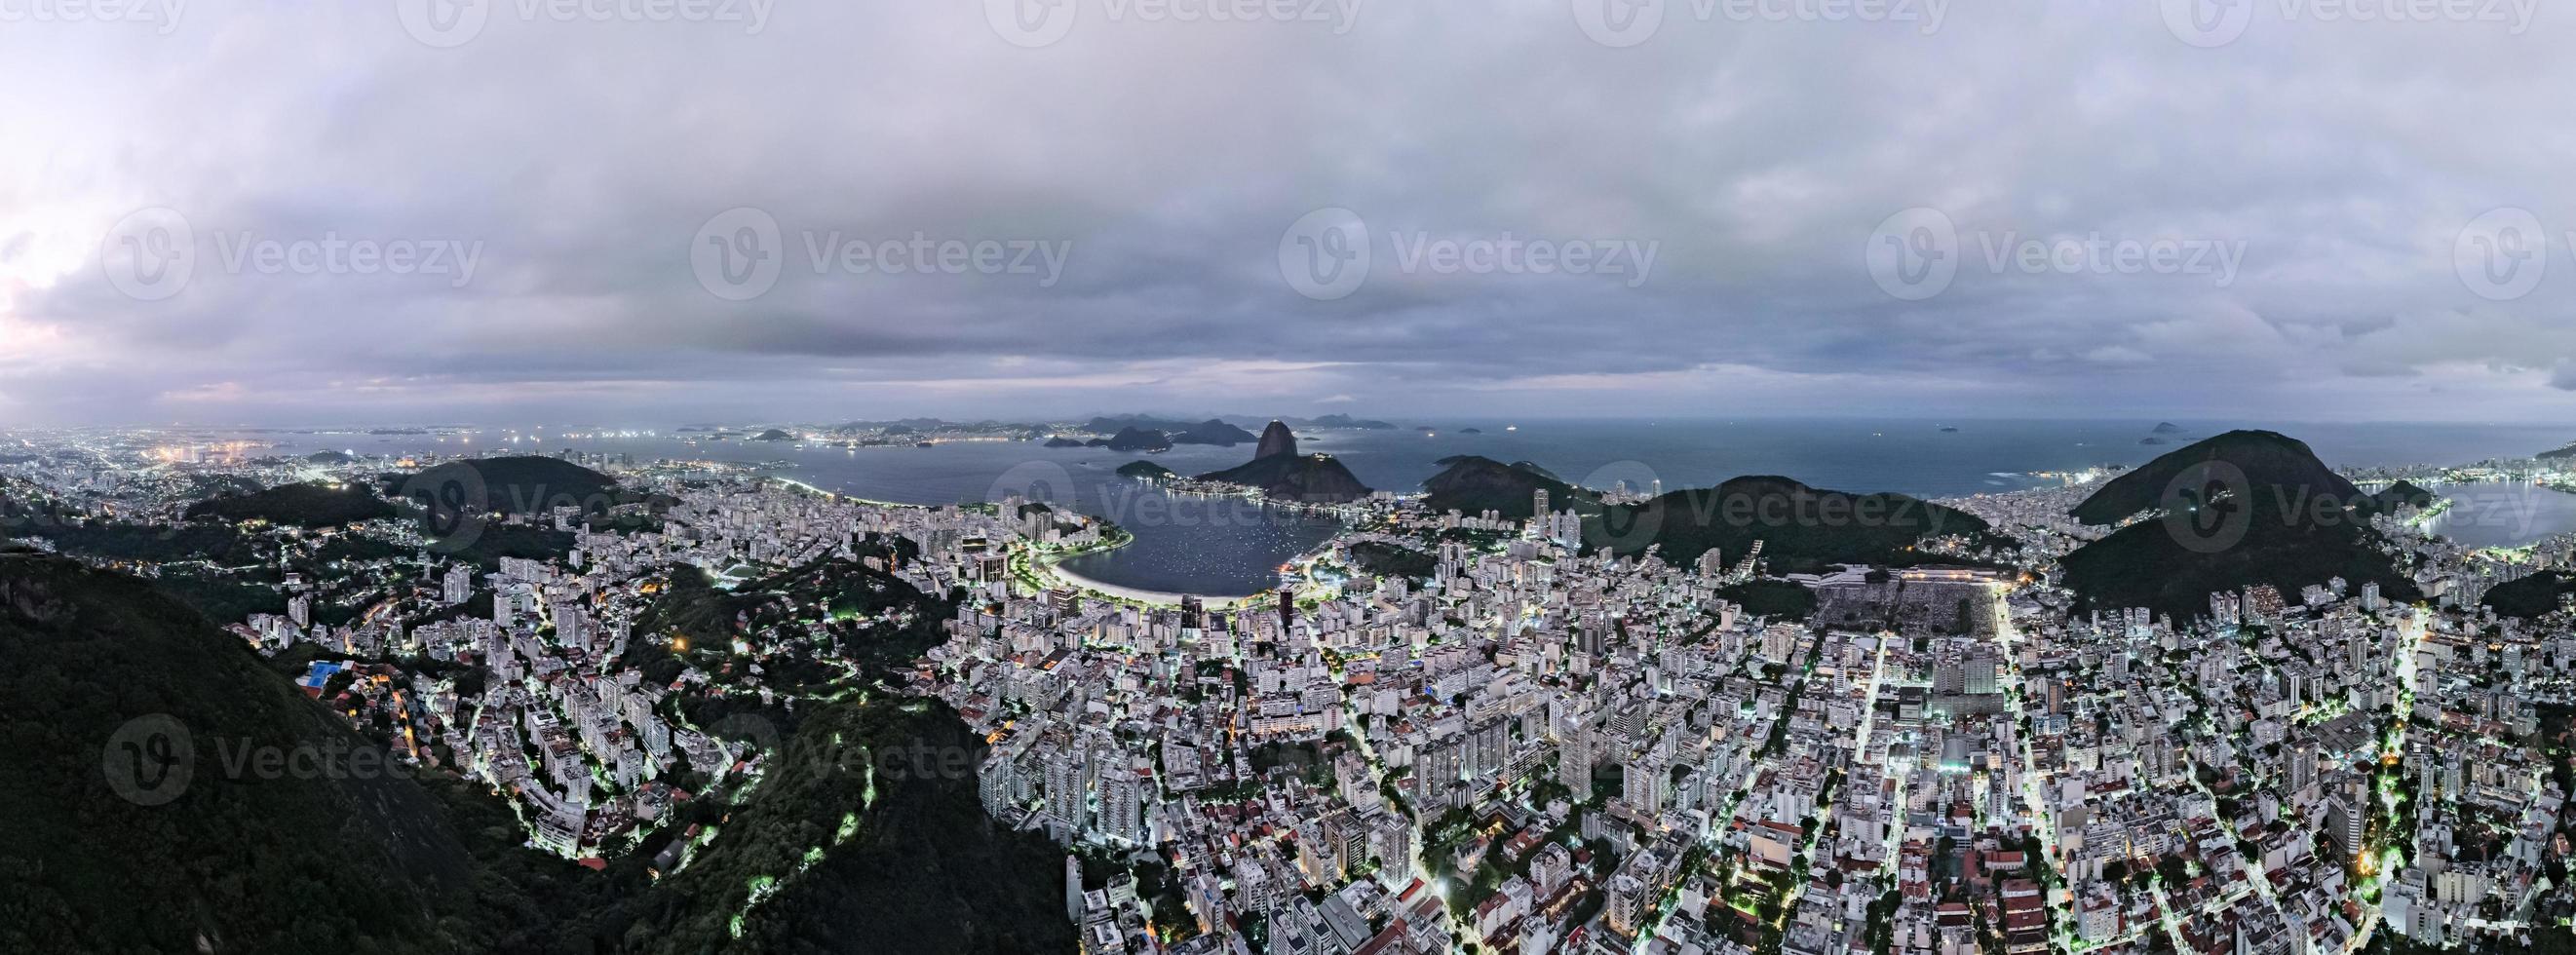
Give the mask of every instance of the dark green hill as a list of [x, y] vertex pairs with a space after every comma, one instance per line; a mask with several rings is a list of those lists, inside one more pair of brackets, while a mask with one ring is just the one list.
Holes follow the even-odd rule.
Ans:
[[2527, 619], [2543, 616], [2559, 609], [2563, 600], [2576, 594], [2576, 576], [2556, 571], [2539, 571], [2528, 576], [2496, 585], [2489, 589], [2481, 601], [2482, 605], [2493, 609], [2498, 615]]
[[2374, 494], [2368, 495], [2371, 508], [2378, 511], [2390, 511], [2400, 506], [2429, 507], [2436, 498], [2433, 493], [2408, 481], [2401, 480]]
[[1335, 458], [1324, 454], [1274, 454], [1231, 469], [1199, 475], [1199, 480], [1222, 481], [1260, 489], [1268, 498], [1315, 503], [1341, 503], [1365, 498], [1372, 492]]
[[[2320, 497], [2342, 507], [2366, 497], [2352, 483], [2324, 465], [2304, 443], [2271, 431], [2237, 430], [2199, 441], [2163, 455], [2108, 482], [2070, 512], [2085, 524], [2110, 525], [2146, 510], [2163, 508], [2162, 499], [2176, 482], [2195, 479], [2196, 468], [2223, 466], [2241, 474], [2245, 485], [2255, 489], [2275, 489], [2295, 507], [2311, 506]], [[2226, 477], [2224, 467], [2216, 473]]]
[[2267, 431], [2234, 431], [2178, 449], [2106, 484], [2071, 512], [2088, 523], [2109, 524], [2150, 509], [2165, 516], [2131, 524], [2062, 558], [2066, 584], [2092, 609], [2143, 607], [2185, 619], [2207, 614], [2209, 594], [2269, 583], [2294, 602], [2301, 588], [2342, 576], [2352, 587], [2376, 581], [2387, 599], [2409, 602], [2421, 594], [2367, 524], [2368, 515], [2396, 503], [2430, 497], [2410, 484], [2394, 486], [2377, 497], [2366, 495], [2324, 465], [2304, 443]]
[[1436, 460], [1445, 469], [1423, 482], [1427, 504], [1435, 513], [1456, 510], [1469, 515], [1495, 510], [1507, 518], [1526, 520], [1534, 515], [1535, 491], [1547, 490], [1551, 509], [1558, 510], [1590, 502], [1593, 496], [1562, 481], [1538, 466], [1524, 462], [1505, 464], [1482, 456], [1458, 455]]
[[[884, 697], [800, 708], [787, 749], [770, 757], [762, 784], [739, 806], [708, 793], [677, 810], [722, 832], [689, 866], [652, 885], [643, 878], [650, 847], [595, 873], [519, 847], [526, 832], [500, 801], [452, 779], [393, 773], [372, 755], [384, 752], [303, 694], [234, 638], [135, 580], [20, 549], [0, 553], [0, 750], [10, 761], [0, 780], [0, 952], [238, 953], [975, 952], [1072, 951], [1076, 941], [1062, 909], [1062, 852], [1038, 836], [1009, 831], [983, 815], [975, 786], [984, 743], [941, 703]], [[934, 641], [949, 607], [879, 573], [834, 593], [802, 576], [782, 582], [779, 606], [824, 606], [864, 617], [915, 600], [918, 624], [888, 635], [884, 656], [909, 658]], [[262, 771], [261, 746], [284, 752], [281, 771]]]
[[312, 528], [339, 526], [360, 521], [396, 517], [398, 510], [361, 484], [337, 485], [318, 483], [300, 483], [275, 486], [254, 493], [213, 497], [190, 505], [185, 515], [192, 520], [213, 518], [233, 522], [260, 520], [275, 524]]
[[2558, 448], [2540, 452], [2536, 457], [2542, 460], [2553, 460], [2569, 458], [2576, 458], [2576, 441]]
[[1925, 536], [1942, 535], [1986, 536], [1988, 524], [1973, 515], [1896, 493], [1858, 494], [1813, 488], [1783, 476], [1751, 476], [1732, 479], [1715, 488], [1674, 491], [1640, 504], [1604, 506], [1600, 517], [1587, 520], [1586, 541], [1623, 553], [1639, 553], [1650, 544], [1661, 544], [1664, 561], [1687, 564], [1714, 547], [1730, 562], [1747, 552], [1755, 540], [1764, 541], [1763, 559], [1774, 572], [1809, 572], [1842, 563], [1908, 565], [1932, 559], [1911, 549]]
[[1220, 419], [1211, 419], [1172, 432], [1170, 438], [1176, 444], [1200, 444], [1226, 446], [1257, 441], [1258, 435]]
[[[1038, 835], [1009, 831], [985, 815], [975, 792], [985, 745], [944, 704], [885, 701], [868, 705], [832, 704], [806, 717], [776, 757], [750, 803], [733, 810], [718, 839], [641, 901], [618, 949], [625, 952], [694, 955], [713, 952], [891, 953], [1070, 952], [1079, 946], [1063, 906], [1062, 851]], [[773, 881], [776, 893], [753, 905], [754, 886]]]
[[2351, 520], [2328, 523], [2299, 518], [2285, 519], [2277, 508], [2257, 495], [2247, 515], [2243, 537], [2224, 547], [2210, 550], [2205, 539], [2167, 519], [2136, 523], [2064, 556], [2065, 583], [2090, 607], [2107, 610], [2138, 606], [2184, 618], [2206, 615], [2211, 592], [2239, 590], [2254, 584], [2271, 584], [2293, 602], [2303, 587], [2341, 577], [2355, 588], [2365, 582], [2379, 582], [2384, 597], [2403, 602], [2420, 598], [2420, 591], [2379, 548], [2379, 535]]
[[426, 497], [441, 505], [480, 498], [482, 510], [505, 514], [540, 514], [558, 506], [577, 506], [592, 514], [622, 500], [617, 482], [607, 475], [560, 459], [540, 456], [513, 456], [452, 461], [406, 476], [397, 476], [387, 481], [390, 495], [417, 502]]
[[[9, 824], [0, 827], [0, 951], [435, 952], [464, 948], [453, 919], [463, 915], [476, 866], [436, 798], [415, 781], [388, 774], [381, 752], [267, 668], [241, 642], [135, 580], [52, 557], [0, 555], [0, 750], [9, 753], [9, 772], [0, 773], [0, 805], [8, 806]], [[261, 771], [252, 751], [273, 746], [301, 771]]]
[[1090, 445], [1121, 451], [1168, 451], [1173, 445], [1171, 438], [1160, 430], [1132, 427], [1121, 428], [1111, 438], [1091, 440]]

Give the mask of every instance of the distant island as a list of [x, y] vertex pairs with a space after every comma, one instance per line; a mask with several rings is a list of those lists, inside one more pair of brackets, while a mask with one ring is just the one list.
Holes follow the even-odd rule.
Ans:
[[1172, 439], [1161, 430], [1130, 426], [1122, 428], [1110, 438], [1092, 440], [1089, 445], [1119, 451], [1141, 451], [1156, 452], [1168, 450], [1174, 445]]
[[748, 439], [753, 441], [780, 442], [800, 440], [796, 436], [786, 431], [772, 428], [764, 431]]
[[1305, 420], [1304, 424], [1311, 427], [1326, 429], [1390, 430], [1396, 428], [1394, 424], [1384, 421], [1368, 419], [1356, 419], [1344, 414], [1330, 414], [1319, 417]]
[[1139, 460], [1120, 466], [1115, 472], [1122, 476], [1141, 480], [1156, 481], [1166, 480], [1178, 476], [1172, 470], [1154, 462]]
[[1096, 416], [1080, 426], [1086, 431], [1105, 434], [1151, 431], [1163, 434], [1170, 444], [1197, 444], [1228, 446], [1256, 441], [1256, 436], [1251, 432], [1216, 417], [1196, 422], [1137, 415]]

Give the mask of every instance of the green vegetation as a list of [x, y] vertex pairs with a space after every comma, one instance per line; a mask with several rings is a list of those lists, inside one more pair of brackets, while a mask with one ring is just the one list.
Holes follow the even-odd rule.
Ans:
[[541, 514], [560, 506], [574, 506], [586, 513], [601, 513], [614, 504], [644, 502], [643, 495], [621, 491], [612, 477], [566, 461], [544, 456], [513, 456], [452, 461], [406, 476], [387, 476], [385, 485], [389, 496], [437, 508], [468, 506], [499, 514]]
[[1803, 620], [1813, 614], [1819, 604], [1816, 594], [1807, 587], [1790, 581], [1759, 579], [1721, 587], [1718, 592], [1721, 597], [1743, 607], [1745, 613], [1778, 619]]
[[1587, 521], [1586, 540], [1605, 542], [1621, 553], [1637, 553], [1657, 543], [1666, 562], [1689, 563], [1711, 549], [1730, 556], [1747, 553], [1755, 540], [1764, 541], [1763, 559], [1777, 572], [1813, 572], [1838, 564], [1914, 565], [1934, 561], [1936, 556], [1916, 550], [1918, 541], [1933, 535], [1961, 535], [1985, 544], [1999, 544], [1982, 518], [1897, 493], [1858, 495], [1814, 488], [1784, 477], [1756, 476], [1731, 479], [1714, 488], [1674, 491], [1640, 504], [1604, 506], [1600, 517]]
[[1381, 541], [1362, 541], [1349, 546], [1350, 554], [1361, 570], [1377, 575], [1426, 578], [1436, 571], [1437, 560], [1431, 553]]
[[1153, 481], [1166, 480], [1177, 476], [1175, 472], [1157, 463], [1139, 460], [1121, 466], [1116, 471], [1119, 475], [1136, 479]]
[[1540, 467], [1525, 461], [1508, 464], [1475, 455], [1457, 455], [1438, 460], [1445, 469], [1423, 482], [1427, 504], [1435, 513], [1456, 510], [1469, 516], [1492, 510], [1510, 519], [1525, 520], [1535, 515], [1535, 491], [1547, 490], [1551, 509], [1577, 508], [1582, 513], [1598, 513], [1597, 496], [1566, 483]]
[[2561, 609], [2567, 599], [2576, 596], [2576, 575], [2552, 570], [2541, 570], [2528, 576], [2496, 585], [2488, 590], [2481, 602], [2499, 615], [2527, 619], [2539, 617]]
[[2212, 437], [2159, 456], [2148, 463], [2108, 481], [2070, 512], [2085, 524], [2110, 525], [2146, 510], [2166, 508], [2168, 491], [2206, 476], [2230, 480], [2240, 474], [2249, 489], [2278, 488], [2309, 496], [2321, 496], [2341, 507], [2367, 498], [2354, 485], [2324, 465], [2304, 443], [2271, 431], [2237, 430]]
[[[2365, 496], [2317, 460], [2304, 444], [2271, 432], [2238, 431], [2203, 441], [2164, 456], [2103, 486], [2071, 513], [2089, 523], [2112, 523], [2148, 509], [2165, 510], [2166, 517], [2131, 524], [2064, 557], [2065, 583], [2093, 608], [2144, 607], [2184, 619], [2207, 613], [2209, 593], [2268, 583], [2293, 600], [2301, 588], [2340, 577], [2355, 587], [2375, 581], [2390, 600], [2411, 601], [2421, 595], [2409, 577], [2398, 570], [2385, 542], [2365, 521], [2384, 501]], [[2391, 487], [2386, 501], [2407, 497], [2406, 489]]]
[[307, 528], [340, 526], [366, 520], [387, 519], [397, 516], [397, 511], [363, 485], [342, 485], [311, 482], [281, 485], [249, 494], [214, 497], [191, 504], [184, 513], [190, 521], [210, 518], [226, 522], [263, 521], [274, 524]]
[[1221, 481], [1259, 489], [1271, 499], [1317, 503], [1340, 503], [1366, 498], [1371, 492], [1346, 467], [1328, 454], [1279, 454], [1259, 458], [1239, 467], [1198, 475], [1199, 480]]
[[[0, 948], [12, 951], [188, 951], [217, 938], [223, 951], [322, 951], [367, 943], [366, 952], [456, 951], [470, 940], [473, 859], [437, 803], [418, 783], [386, 774], [382, 754], [260, 662], [241, 642], [211, 629], [195, 613], [123, 577], [40, 556], [0, 555], [0, 745], [13, 755], [10, 773], [0, 774], [0, 804], [11, 807], [9, 826], [0, 827]], [[313, 778], [229, 771], [226, 754], [273, 746], [304, 755]]]
[[[12, 819], [0, 832], [0, 951], [703, 952], [997, 952], [1070, 950], [1076, 942], [1061, 909], [1060, 853], [1040, 837], [1003, 830], [983, 814], [974, 786], [983, 743], [941, 703], [860, 696], [807, 704], [790, 743], [766, 759], [754, 795], [736, 805], [714, 792], [679, 807], [680, 823], [722, 824], [690, 865], [656, 884], [646, 880], [651, 844], [594, 872], [522, 848], [526, 832], [502, 800], [434, 770], [390, 769], [381, 740], [372, 743], [307, 698], [271, 662], [138, 580], [19, 549], [0, 554], [0, 750], [15, 755], [0, 791]], [[806, 599], [884, 618], [842, 644], [864, 660], [880, 641], [890, 657], [921, 638], [909, 621], [937, 621], [948, 604], [828, 561], [772, 578], [751, 611], [762, 619]], [[247, 745], [305, 754], [307, 772], [235, 772]], [[172, 717], [194, 746], [174, 750], [124, 726], [155, 713]], [[177, 767], [191, 775], [166, 805], [143, 806], [118, 794], [162, 792], [109, 781], [130, 778], [172, 786]], [[690, 592], [673, 618], [699, 620], [709, 596]]]
[[944, 704], [888, 704], [834, 704], [811, 716], [764, 768], [765, 776], [750, 801], [732, 810], [719, 835], [691, 865], [666, 879], [637, 904], [634, 919], [620, 934], [619, 950], [639, 953], [774, 952], [982, 952], [1071, 951], [1077, 943], [1063, 909], [1062, 852], [1039, 836], [1005, 830], [985, 816], [974, 792], [984, 746]]

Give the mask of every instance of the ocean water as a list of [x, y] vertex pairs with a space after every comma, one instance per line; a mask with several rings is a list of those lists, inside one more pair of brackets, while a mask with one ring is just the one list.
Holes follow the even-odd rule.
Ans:
[[[2033, 474], [2109, 464], [2133, 465], [2231, 427], [2262, 427], [2304, 440], [2333, 467], [2455, 464], [2528, 455], [2566, 443], [2576, 429], [2518, 425], [2294, 423], [2174, 421], [2183, 430], [2149, 446], [2152, 420], [1870, 420], [1866, 419], [1524, 420], [1390, 417], [1398, 429], [1300, 432], [1301, 450], [1334, 454], [1370, 487], [1410, 492], [1441, 468], [1438, 459], [1459, 453], [1535, 463], [1576, 484], [1606, 488], [1623, 481], [1635, 489], [1703, 487], [1743, 474], [1777, 474], [1823, 488], [1942, 497], [2030, 488], [2049, 480]], [[679, 437], [494, 440], [497, 428], [478, 437], [474, 450], [623, 452], [641, 461], [668, 458], [780, 463], [780, 474], [826, 489], [871, 499], [930, 505], [998, 499], [1010, 493], [1061, 503], [1117, 521], [1137, 536], [1128, 548], [1079, 559], [1073, 569], [1107, 582], [1147, 589], [1238, 595], [1275, 585], [1278, 566], [1330, 536], [1331, 522], [1234, 500], [1173, 497], [1116, 476], [1117, 466], [1143, 458], [1188, 475], [1248, 461], [1252, 447], [1183, 446], [1152, 455], [1092, 448], [1046, 448], [1035, 442], [960, 442], [931, 447], [807, 448], [775, 442], [685, 441]], [[2540, 490], [2502, 511], [2489, 504], [2454, 526], [2463, 540], [2515, 542], [2576, 527], [2576, 497]], [[344, 450], [363, 455], [457, 452], [461, 445], [419, 436], [272, 432], [229, 435], [274, 445], [260, 454]]]
[[2516, 547], [2549, 537], [2576, 532], [2576, 495], [2524, 481], [2494, 481], [2469, 483], [2436, 483], [2425, 486], [2429, 491], [2452, 502], [2426, 529], [2469, 547]]

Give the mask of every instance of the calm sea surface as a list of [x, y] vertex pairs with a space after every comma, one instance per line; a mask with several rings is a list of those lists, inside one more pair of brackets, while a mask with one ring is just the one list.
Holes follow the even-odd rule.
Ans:
[[[1370, 487], [1409, 491], [1440, 469], [1437, 459], [1462, 453], [1537, 464], [1572, 482], [1597, 487], [1699, 487], [1746, 474], [1778, 474], [1824, 488], [1938, 497], [2023, 489], [2043, 482], [2029, 472], [2074, 470], [2101, 464], [2131, 465], [2231, 427], [2266, 427], [2305, 441], [2331, 466], [2465, 464], [2493, 458], [2525, 456], [2566, 443], [2576, 429], [2541, 426], [2385, 424], [2301, 424], [2186, 421], [2160, 445], [2143, 444], [2155, 421], [1960, 421], [1835, 419], [1531, 421], [1395, 418], [1398, 430], [1301, 432], [1301, 450], [1333, 453]], [[1175, 498], [1116, 477], [1115, 467], [1142, 457], [1187, 475], [1233, 466], [1251, 458], [1251, 447], [1182, 446], [1154, 456], [1086, 448], [1049, 449], [1033, 442], [976, 442], [850, 450], [777, 443], [656, 438], [495, 440], [496, 428], [477, 438], [476, 449], [626, 453], [640, 461], [674, 458], [783, 463], [782, 474], [823, 488], [866, 498], [917, 504], [993, 500], [1009, 493], [1065, 502], [1128, 527], [1138, 539], [1119, 551], [1077, 559], [1073, 569], [1101, 580], [1138, 588], [1236, 595], [1274, 585], [1278, 565], [1329, 537], [1331, 522], [1225, 499]], [[2461, 490], [2487, 501], [2441, 529], [2477, 546], [2515, 543], [2576, 528], [2576, 496], [2525, 486], [2475, 485]], [[341, 449], [364, 455], [458, 450], [429, 438], [344, 432], [239, 434], [276, 444], [279, 454]]]

